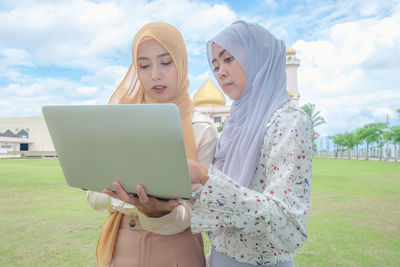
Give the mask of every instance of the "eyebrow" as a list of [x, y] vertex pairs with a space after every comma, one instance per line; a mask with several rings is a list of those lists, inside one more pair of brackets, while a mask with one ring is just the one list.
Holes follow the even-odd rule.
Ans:
[[[162, 54], [161, 54], [157, 56], [157, 58], [166, 57], [164, 56], [169, 56], [171, 55], [167, 52]], [[139, 57], [137, 58], [138, 62], [140, 60], [149, 60], [149, 58], [147, 57]]]
[[[224, 49], [219, 53], [218, 58], [221, 58], [222, 56], [226, 51], [226, 49]], [[212, 65], [216, 60], [216, 59], [215, 57], [212, 61]]]

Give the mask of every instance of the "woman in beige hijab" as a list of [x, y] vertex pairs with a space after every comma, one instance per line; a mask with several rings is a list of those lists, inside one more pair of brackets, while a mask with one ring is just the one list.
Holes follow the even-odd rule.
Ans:
[[[196, 267], [205, 266], [202, 238], [200, 234], [191, 234], [190, 225], [192, 208], [191, 204], [182, 200], [159, 201], [146, 195], [145, 188], [137, 185], [138, 197], [129, 196], [124, 191], [122, 185], [116, 182], [114, 185], [116, 193], [106, 188], [102, 193], [88, 192], [87, 201], [94, 209], [110, 213], [102, 229], [97, 247], [97, 258], [99, 266], [136, 266], [140, 267], [153, 266], [179, 266]], [[186, 153], [189, 158], [207, 165], [212, 161], [217, 140], [217, 131], [210, 120], [194, 109], [190, 96], [187, 91], [189, 85], [186, 48], [182, 36], [176, 28], [168, 24], [158, 22], [145, 25], [137, 33], [133, 42], [133, 61], [127, 74], [110, 99], [109, 104], [130, 104], [173, 103], [179, 108], [184, 138]]]

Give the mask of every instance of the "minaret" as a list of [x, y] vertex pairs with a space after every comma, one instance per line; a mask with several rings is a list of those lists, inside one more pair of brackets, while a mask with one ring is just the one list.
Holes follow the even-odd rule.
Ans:
[[291, 98], [291, 102], [297, 105], [298, 106], [299, 105], [299, 101], [300, 95], [298, 89], [297, 73], [297, 69], [300, 65], [300, 60], [296, 58], [296, 52], [291, 46], [286, 52], [286, 63], [287, 85], [287, 90], [289, 93]]

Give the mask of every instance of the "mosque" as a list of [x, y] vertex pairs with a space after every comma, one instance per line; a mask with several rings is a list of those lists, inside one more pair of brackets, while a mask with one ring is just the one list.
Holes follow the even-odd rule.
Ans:
[[[38, 116], [36, 117], [0, 118], [0, 157], [20, 157], [22, 152], [26, 156], [55, 156], [55, 150], [43, 117]], [[226, 120], [229, 115], [231, 105], [226, 105], [226, 98], [220, 89], [215, 85], [211, 79], [207, 79], [201, 87], [194, 95], [193, 100], [195, 108], [208, 116], [219, 126]], [[289, 48], [286, 52], [287, 89], [294, 104], [298, 105], [300, 96], [297, 84], [297, 69], [300, 65], [300, 60], [296, 58], [296, 52], [293, 48]]]

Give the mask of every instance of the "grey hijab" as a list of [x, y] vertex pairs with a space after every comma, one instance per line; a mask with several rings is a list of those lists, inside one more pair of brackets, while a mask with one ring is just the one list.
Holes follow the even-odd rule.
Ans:
[[218, 142], [214, 162], [215, 166], [241, 185], [249, 187], [259, 161], [262, 143], [265, 135], [266, 125], [275, 111], [282, 105], [290, 100], [289, 94], [286, 90], [286, 51], [285, 44], [260, 25], [243, 21], [237, 21], [221, 32], [207, 43], [207, 51], [209, 63], [212, 70], [212, 44], [216, 43], [231, 53], [242, 67], [248, 76], [246, 87], [240, 98], [234, 101], [232, 105], [230, 115], [225, 124], [224, 129]]

